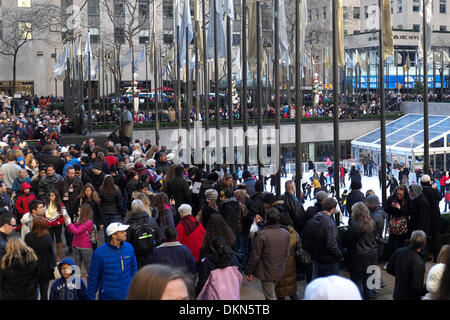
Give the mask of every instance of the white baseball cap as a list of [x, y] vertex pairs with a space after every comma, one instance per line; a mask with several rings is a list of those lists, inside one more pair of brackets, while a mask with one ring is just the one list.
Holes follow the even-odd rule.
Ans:
[[110, 236], [117, 232], [122, 231], [124, 231], [128, 229], [129, 227], [129, 225], [125, 225], [119, 222], [114, 222], [109, 225], [106, 230], [107, 236]]
[[174, 153], [169, 153], [166, 158], [167, 158], [168, 161], [174, 160], [172, 159], [176, 156], [175, 155]]

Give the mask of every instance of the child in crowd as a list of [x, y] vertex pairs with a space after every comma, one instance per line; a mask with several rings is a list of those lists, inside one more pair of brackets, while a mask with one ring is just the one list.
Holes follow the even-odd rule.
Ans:
[[87, 300], [87, 288], [83, 280], [76, 271], [74, 261], [70, 258], [66, 258], [59, 263], [58, 266], [59, 273], [61, 274], [61, 278], [55, 280], [51, 288], [50, 293], [50, 300]]

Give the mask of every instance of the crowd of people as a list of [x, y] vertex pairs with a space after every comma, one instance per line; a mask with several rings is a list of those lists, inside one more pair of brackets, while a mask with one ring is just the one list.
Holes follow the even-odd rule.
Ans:
[[[434, 183], [435, 176], [420, 175], [420, 183], [397, 186], [383, 207], [373, 191], [362, 194], [362, 175], [354, 165], [348, 173], [343, 167], [338, 177], [345, 187], [350, 181], [350, 191], [339, 204], [331, 188], [333, 173], [326, 178], [317, 177], [311, 160], [312, 181], [304, 183], [301, 192], [297, 193], [294, 180], [285, 181], [285, 194], [278, 196], [266, 189], [266, 181], [259, 180], [247, 170], [241, 173], [228, 172], [226, 167], [214, 166], [209, 172], [202, 166], [174, 163], [174, 154], [164, 146], [152, 145], [150, 140], [136, 140], [129, 145], [116, 145], [110, 141], [99, 146], [92, 137], [80, 144], [62, 145], [59, 139], [67, 120], [61, 113], [42, 108], [38, 114], [35, 109], [15, 117], [7, 112], [0, 114], [2, 141], [0, 151], [0, 251], [1, 300], [47, 300], [196, 299], [207, 300], [218, 299], [239, 300], [243, 280], [259, 279], [265, 299], [297, 299], [297, 281], [306, 281], [305, 299], [324, 299], [323, 286], [335, 289], [342, 285], [354, 291], [351, 296], [360, 299], [372, 299], [378, 290], [367, 285], [367, 267], [387, 264], [385, 270], [396, 277], [394, 299], [420, 298], [449, 299], [449, 246], [441, 247], [439, 202], [443, 196]], [[437, 264], [432, 279], [424, 283], [425, 263], [430, 256]], [[343, 267], [349, 270], [350, 279], [335, 278]], [[342, 215], [349, 215], [349, 225], [341, 225]], [[304, 191], [309, 185], [315, 186], [313, 196]], [[306, 209], [306, 196], [316, 201]], [[384, 224], [390, 233], [387, 241]], [[328, 298], [334, 298], [330, 290]]]

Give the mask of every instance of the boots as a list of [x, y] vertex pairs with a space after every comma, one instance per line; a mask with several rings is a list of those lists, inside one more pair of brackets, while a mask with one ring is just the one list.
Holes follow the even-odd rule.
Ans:
[[61, 243], [57, 243], [56, 246], [56, 252], [57, 260], [58, 262], [62, 260], [62, 248], [63, 244]]

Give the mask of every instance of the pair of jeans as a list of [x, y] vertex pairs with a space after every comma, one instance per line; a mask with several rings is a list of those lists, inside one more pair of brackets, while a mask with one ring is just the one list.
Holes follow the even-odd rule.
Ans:
[[327, 277], [331, 275], [339, 275], [339, 262], [327, 264], [320, 263], [316, 261], [313, 261], [314, 267], [314, 278], [325, 277]]
[[80, 273], [81, 275], [81, 270], [82, 264], [84, 261], [85, 270], [86, 268], [86, 273], [89, 274], [89, 268], [93, 252], [93, 248], [82, 248], [74, 247], [74, 261], [76, 265], [80, 268]]
[[248, 254], [249, 246], [249, 238], [248, 234], [244, 233], [239, 233], [238, 240], [236, 244], [236, 249], [241, 255], [242, 253], [242, 259], [240, 264], [241, 268], [245, 267], [247, 263]]

